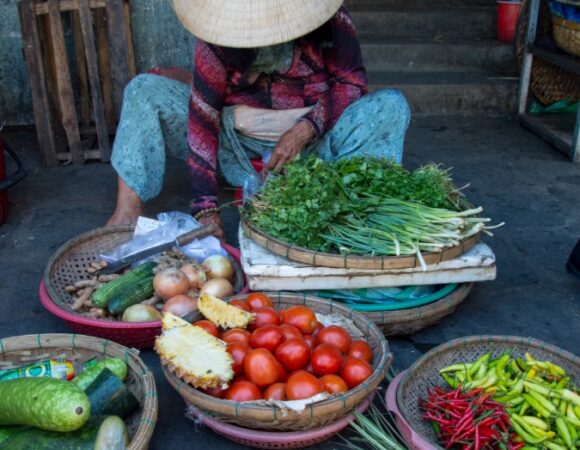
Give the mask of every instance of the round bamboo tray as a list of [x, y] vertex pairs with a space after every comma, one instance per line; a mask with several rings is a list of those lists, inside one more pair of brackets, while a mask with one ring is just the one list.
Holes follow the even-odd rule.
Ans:
[[131, 391], [139, 401], [141, 408], [130, 416], [126, 421], [131, 441], [127, 450], [142, 450], [147, 449], [156, 424], [158, 403], [155, 381], [152, 373], [139, 357], [137, 351], [103, 339], [73, 334], [36, 334], [5, 338], [0, 340], [0, 361], [4, 362], [2, 369], [9, 368], [6, 362], [13, 363], [14, 367], [32, 363], [36, 361], [62, 357], [82, 363], [95, 358], [100, 359], [107, 357], [114, 357], [123, 359], [128, 364], [128, 375], [125, 382]]
[[[387, 342], [382, 333], [372, 321], [342, 305], [331, 301], [293, 293], [266, 293], [273, 300], [275, 308], [280, 310], [295, 305], [305, 305], [317, 313], [338, 313], [352, 320], [365, 337], [373, 351], [374, 357], [372, 366], [375, 372], [362, 384], [342, 395], [334, 396], [320, 402], [308, 405], [302, 412], [290, 411], [284, 412], [277, 407], [257, 405], [247, 402], [236, 402], [218, 399], [205, 394], [185, 382], [162, 366], [163, 372], [169, 382], [188, 404], [192, 404], [203, 411], [226, 423], [232, 423], [245, 428], [281, 431], [298, 431], [321, 427], [334, 422], [349, 413], [364, 401], [380, 384], [391, 365], [392, 357]], [[202, 318], [199, 312], [191, 321], [196, 321]], [[246, 296], [236, 296], [229, 299], [245, 299]]]
[[394, 311], [376, 312], [359, 312], [374, 322], [383, 332], [387, 336], [400, 336], [409, 335], [440, 322], [443, 318], [452, 314], [458, 306], [465, 300], [472, 290], [474, 285], [472, 282], [459, 285], [453, 292], [441, 299], [429, 304], [419, 307]]
[[[72, 297], [64, 288], [80, 280], [89, 279], [93, 276], [87, 271], [91, 262], [98, 260], [101, 253], [108, 251], [131, 238], [134, 230], [133, 226], [102, 228], [88, 232], [70, 240], [58, 249], [48, 262], [39, 290], [39, 295], [41, 302], [51, 313], [64, 320], [71, 328], [80, 333], [107, 338], [128, 346], [140, 348], [153, 348], [155, 337], [161, 333], [161, 322], [130, 323], [118, 321], [88, 318], [70, 308]], [[244, 274], [239, 263], [239, 251], [225, 244], [221, 245], [229, 252], [229, 258], [235, 269], [233, 284], [234, 292], [241, 293], [248, 291]]]
[[[412, 429], [416, 433], [422, 438], [432, 443], [436, 442], [436, 437], [431, 425], [420, 417], [419, 399], [426, 398], [429, 388], [435, 385], [446, 385], [439, 374], [439, 370], [454, 363], [474, 361], [480, 356], [490, 351], [495, 358], [507, 350], [522, 358], [527, 351], [535, 358], [542, 360], [548, 360], [563, 367], [576, 381], [580, 380], [580, 358], [562, 349], [532, 338], [509, 336], [474, 336], [454, 340], [448, 343], [436, 347], [417, 360], [409, 369], [401, 380], [396, 394], [398, 407], [403, 417]], [[434, 448], [442, 448], [433, 444]]]
[[[414, 268], [420, 266], [420, 261], [416, 255], [395, 256], [369, 256], [343, 255], [317, 252], [292, 245], [267, 235], [242, 217], [241, 222], [245, 234], [259, 245], [276, 254], [291, 260], [311, 266], [372, 270], [385, 270]], [[456, 258], [473, 247], [479, 240], [479, 233], [463, 241], [457, 246], [448, 248], [441, 252], [433, 253], [421, 253], [425, 263], [429, 265]]]

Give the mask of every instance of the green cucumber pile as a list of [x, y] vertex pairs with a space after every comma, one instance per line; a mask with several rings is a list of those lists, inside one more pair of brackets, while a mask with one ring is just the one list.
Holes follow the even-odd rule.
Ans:
[[376, 256], [417, 255], [422, 264], [421, 252], [438, 252], [457, 245], [463, 240], [482, 231], [489, 233], [489, 219], [478, 217], [483, 208], [467, 208], [460, 190], [455, 187], [448, 172], [436, 165], [427, 165], [412, 172], [388, 160], [357, 158], [328, 162], [312, 157], [303, 160], [297, 160], [288, 165], [285, 175], [269, 177], [261, 191], [244, 206], [243, 216], [268, 235], [313, 251]]
[[71, 381], [60, 379], [39, 377], [35, 378], [18, 378], [0, 381], [0, 450], [125, 450], [129, 443], [128, 431], [124, 421], [139, 405], [138, 400], [124, 383], [127, 373], [127, 365], [119, 358], [108, 358], [98, 362], [78, 375]]

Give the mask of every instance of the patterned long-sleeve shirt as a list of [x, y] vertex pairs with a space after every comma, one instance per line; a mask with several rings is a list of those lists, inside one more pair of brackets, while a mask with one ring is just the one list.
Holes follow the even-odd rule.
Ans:
[[241, 105], [280, 110], [312, 106], [310, 112], [301, 119], [309, 122], [314, 130], [315, 138], [319, 138], [332, 128], [342, 113], [349, 105], [367, 92], [366, 74], [362, 61], [360, 47], [352, 21], [344, 5], [326, 24], [308, 35], [295, 41], [293, 59], [289, 68], [283, 73], [253, 75], [250, 70], [257, 54], [257, 49], [237, 49], [220, 47], [200, 41], [196, 43], [194, 76], [189, 108], [188, 141], [190, 151], [188, 161], [193, 199], [192, 213], [217, 205], [217, 182], [216, 178], [218, 139], [222, 108], [226, 106]]

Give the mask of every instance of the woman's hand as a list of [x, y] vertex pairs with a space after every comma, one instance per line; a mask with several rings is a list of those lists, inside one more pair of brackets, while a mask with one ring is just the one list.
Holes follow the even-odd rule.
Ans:
[[199, 218], [198, 221], [203, 225], [207, 225], [214, 224], [216, 227], [216, 231], [212, 234], [221, 241], [225, 240], [224, 227], [219, 213], [215, 213], [210, 215]]
[[314, 137], [314, 132], [310, 124], [304, 121], [300, 121], [293, 127], [284, 133], [278, 142], [271, 158], [266, 168], [271, 171], [280, 171], [286, 163], [290, 161], [300, 154], [304, 148]]

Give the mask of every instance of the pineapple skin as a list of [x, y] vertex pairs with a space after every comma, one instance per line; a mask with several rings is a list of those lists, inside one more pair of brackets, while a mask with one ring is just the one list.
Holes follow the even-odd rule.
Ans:
[[218, 388], [225, 389], [234, 376], [232, 356], [227, 352], [227, 344], [211, 335], [201, 328], [194, 326], [170, 313], [165, 313], [162, 320], [163, 333], [156, 339], [155, 350], [160, 355], [161, 361], [170, 371], [186, 382], [197, 388], [205, 389], [210, 388]]
[[208, 294], [203, 294], [198, 301], [198, 308], [202, 315], [216, 325], [226, 329], [233, 328], [247, 328], [250, 323], [254, 320], [255, 314], [245, 311], [230, 305], [224, 301]]

